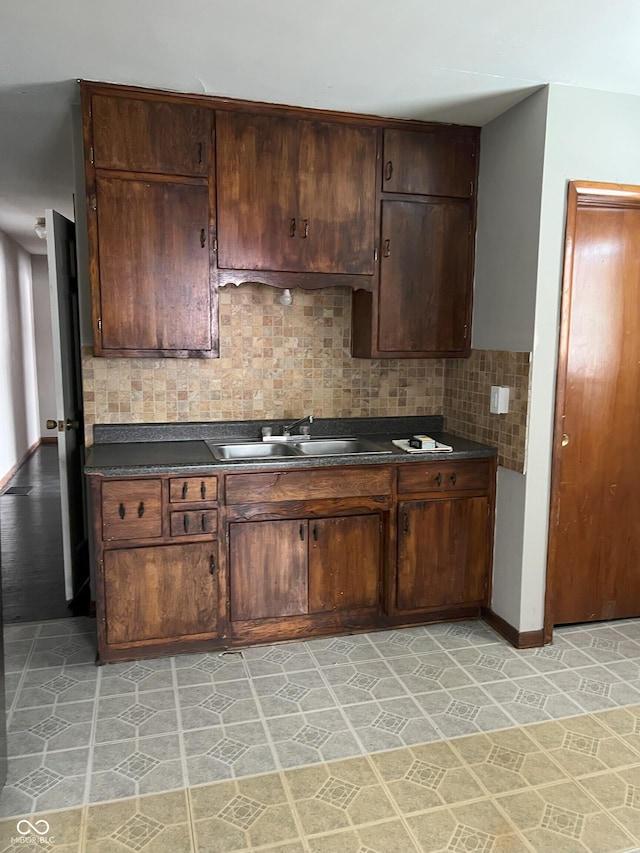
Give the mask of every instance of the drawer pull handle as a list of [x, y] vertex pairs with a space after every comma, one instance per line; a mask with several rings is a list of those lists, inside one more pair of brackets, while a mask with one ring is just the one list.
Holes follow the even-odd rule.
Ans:
[[295, 237], [296, 229], [296, 221], [295, 217], [290, 219], [290, 223], [289, 236], [291, 237]]
[[216, 570], [216, 562], [215, 555], [211, 553], [209, 563], [209, 571], [211, 575], [214, 575]]
[[450, 476], [450, 483], [453, 485], [455, 485], [457, 480], [457, 476], [455, 472], [453, 472]]
[[409, 531], [409, 516], [407, 512], [403, 512], [403, 524], [402, 529], [404, 533], [408, 533]]
[[184, 481], [182, 489], [182, 499], [185, 500], [187, 495], [188, 489], [188, 483]]
[[200, 232], [200, 242], [201, 248], [205, 248], [206, 244], [206, 229], [202, 228]]
[[118, 511], [120, 519], [124, 519], [125, 517], [126, 511], [124, 506], [123, 503], [120, 503]]
[[393, 172], [393, 165], [391, 160], [390, 160], [386, 162], [385, 173], [385, 180], [390, 180]]
[[142, 518], [144, 514], [145, 509], [143, 500], [142, 502], [141, 500], [138, 507], [137, 515], [138, 513], [138, 518]]
[[184, 532], [188, 534], [189, 528], [189, 517], [186, 513], [183, 517], [183, 524]]
[[304, 218], [303, 223], [304, 224], [303, 239], [308, 238], [309, 234], [309, 220]]
[[314, 525], [313, 530], [313, 535], [314, 541], [318, 541], [318, 530], [317, 525]]
[[206, 485], [204, 481], [202, 481], [201, 484], [200, 488], [201, 498], [203, 500], [205, 500], [206, 496]]
[[206, 515], [204, 512], [201, 517], [201, 527], [203, 532], [206, 532], [207, 525], [206, 522]]
[[391, 256], [390, 247], [390, 241], [391, 240], [387, 239], [384, 241], [383, 256], [383, 257], [387, 258]]
[[438, 486], [440, 486], [442, 482], [442, 477], [440, 471], [435, 478], [435, 481]]
[[300, 524], [299, 531], [300, 538], [303, 542], [305, 538], [305, 526], [304, 524]]

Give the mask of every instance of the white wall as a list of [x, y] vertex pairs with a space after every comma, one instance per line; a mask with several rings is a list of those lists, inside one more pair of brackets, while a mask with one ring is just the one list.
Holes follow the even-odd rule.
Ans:
[[35, 338], [38, 399], [40, 436], [56, 437], [57, 433], [46, 429], [46, 419], [56, 417], [55, 383], [53, 367], [53, 354], [51, 308], [47, 259], [46, 255], [32, 255], [31, 260]]
[[[533, 347], [541, 202], [548, 89], [542, 89], [483, 128], [481, 138], [476, 263], [472, 346], [479, 349], [514, 351], [531, 351]], [[507, 469], [499, 468], [497, 482], [495, 548], [491, 607], [494, 612], [516, 628], [520, 628], [526, 476]]]
[[526, 475], [499, 469], [492, 608], [521, 632], [536, 631], [543, 627], [546, 573], [553, 424], [567, 188], [570, 179], [640, 185], [640, 98], [551, 84], [492, 122], [482, 131], [478, 210], [478, 233], [473, 342], [474, 348], [532, 350], [532, 357]]
[[0, 413], [0, 478], [4, 477], [40, 437], [37, 386], [32, 287], [31, 259], [28, 253], [6, 235], [0, 231]]
[[522, 596], [519, 628], [524, 631], [539, 629], [543, 620], [543, 594], [546, 575], [547, 541], [557, 346], [568, 180], [579, 180], [640, 185], [640, 98], [552, 84], [549, 90], [540, 231], [534, 342], [529, 419], [528, 459], [522, 575]]

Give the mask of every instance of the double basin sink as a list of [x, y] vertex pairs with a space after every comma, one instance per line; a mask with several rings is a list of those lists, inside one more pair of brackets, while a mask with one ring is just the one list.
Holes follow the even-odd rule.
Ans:
[[210, 440], [205, 441], [216, 461], [226, 462], [235, 461], [252, 461], [307, 457], [337, 456], [359, 454], [383, 454], [393, 452], [366, 439], [354, 437], [343, 437], [339, 438], [307, 438], [265, 441], [216, 443]]

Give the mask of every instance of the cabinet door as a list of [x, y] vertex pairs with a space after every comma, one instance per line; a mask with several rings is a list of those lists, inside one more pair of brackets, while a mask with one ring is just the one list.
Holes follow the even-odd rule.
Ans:
[[307, 541], [308, 527], [306, 520], [284, 520], [280, 521], [242, 522], [230, 524], [229, 531], [230, 556], [229, 571], [230, 597], [230, 617], [232, 621], [248, 620], [304, 614], [308, 613], [308, 545]]
[[420, 610], [467, 603], [480, 603], [484, 601], [487, 576], [487, 532], [488, 500], [485, 496], [474, 498], [402, 501], [398, 507], [398, 550], [397, 609], [402, 610]]
[[310, 550], [309, 555], [309, 613], [356, 608], [376, 608], [380, 600], [380, 566], [381, 544], [380, 520], [378, 515], [369, 515], [318, 519], [309, 521]]
[[168, 545], [104, 551], [104, 577], [106, 632], [107, 642], [111, 644], [161, 639], [168, 639], [191, 635], [215, 633], [217, 622], [217, 583], [216, 550], [213, 542], [184, 545]]
[[92, 137], [95, 167], [132, 171], [169, 174], [207, 176], [208, 170], [212, 110], [197, 106], [98, 94], [93, 94], [91, 101], [92, 121]]
[[441, 202], [431, 203], [400, 201], [384, 201], [382, 205], [382, 236], [380, 265], [378, 346], [381, 351], [442, 354], [467, 351], [472, 286], [470, 216], [469, 204], [462, 202]]
[[95, 341], [101, 341], [102, 356], [113, 351], [147, 351], [160, 354], [211, 351], [213, 346], [208, 229], [208, 187], [197, 183], [132, 180], [100, 176], [96, 178], [97, 242], [99, 265], [99, 315]]
[[376, 130], [335, 123], [306, 121], [292, 118], [219, 111], [216, 116], [218, 265], [225, 269], [328, 273], [333, 274], [373, 274], [374, 256]]
[[473, 195], [476, 176], [476, 132], [467, 129], [449, 128], [437, 128], [423, 132], [388, 129], [384, 129], [384, 143], [382, 191], [389, 192], [468, 198]]

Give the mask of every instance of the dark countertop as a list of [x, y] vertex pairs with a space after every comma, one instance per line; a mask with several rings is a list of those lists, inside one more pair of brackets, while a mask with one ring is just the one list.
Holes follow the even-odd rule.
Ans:
[[[264, 470], [371, 464], [406, 463], [496, 456], [498, 450], [494, 447], [465, 439], [443, 431], [442, 416], [318, 419], [312, 425], [312, 438], [353, 436], [365, 438], [392, 452], [318, 457], [300, 456], [270, 458], [266, 460], [216, 461], [205, 441], [222, 442], [244, 440], [260, 440], [262, 426], [274, 426], [274, 432], [280, 432], [285, 421], [242, 421], [188, 424], [97, 425], [94, 429], [95, 444], [87, 450], [85, 473], [120, 476], [165, 473]], [[433, 452], [408, 453], [394, 446], [392, 440], [426, 432], [438, 441], [454, 447], [451, 453]]]

